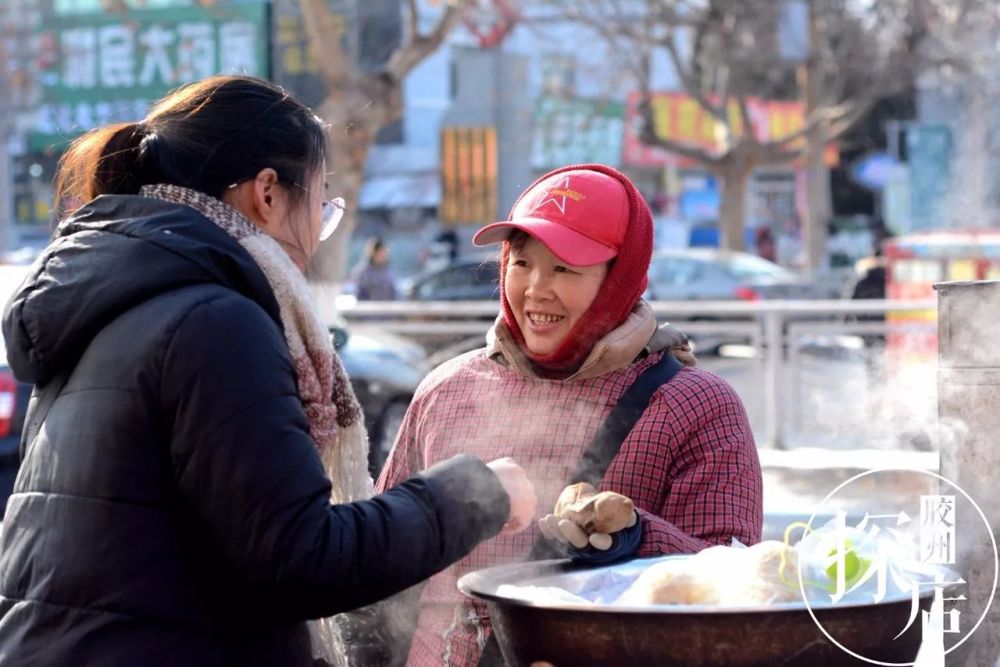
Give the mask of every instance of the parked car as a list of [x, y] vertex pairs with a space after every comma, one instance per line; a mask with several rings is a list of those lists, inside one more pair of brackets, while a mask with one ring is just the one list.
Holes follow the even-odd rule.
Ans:
[[[714, 248], [688, 248], [654, 253], [649, 273], [650, 285], [647, 298], [655, 300], [682, 300], [703, 299], [732, 300], [837, 298], [827, 288], [801, 279], [793, 272], [758, 256], [743, 252], [725, 251]], [[499, 298], [498, 267], [496, 254], [464, 257], [445, 267], [418, 275], [408, 286], [406, 294], [411, 300], [491, 300]]]
[[[788, 299], [827, 299], [840, 297], [828, 285], [809, 282], [792, 271], [756, 255], [744, 252], [722, 250], [717, 248], [688, 248], [659, 251], [654, 254], [649, 273], [649, 286], [644, 298], [655, 301], [736, 300], [754, 301]], [[701, 354], [714, 354], [727, 345], [749, 343], [745, 336], [719, 332], [713, 333], [691, 334], [697, 348]], [[671, 317], [684, 330], [683, 321], [710, 321], [718, 318], [707, 315]], [[807, 319], [824, 318], [829, 316], [802, 315]], [[787, 322], [800, 316], [785, 317]], [[738, 315], [726, 319], [741, 319]]]
[[471, 255], [460, 258], [445, 267], [417, 275], [406, 287], [404, 294], [407, 299], [425, 301], [456, 301], [499, 300], [499, 274], [497, 253]]
[[647, 297], [653, 300], [738, 300], [835, 298], [839, 295], [829, 293], [827, 287], [805, 281], [792, 271], [752, 254], [711, 248], [690, 248], [659, 251], [654, 255], [649, 272], [649, 290]]
[[410, 340], [375, 328], [362, 325], [353, 325], [349, 328], [341, 318], [331, 326], [334, 343], [363, 410], [370, 441], [369, 467], [373, 477], [378, 475], [392, 447], [408, 406], [417, 387], [429, 370], [426, 353], [422, 347]]

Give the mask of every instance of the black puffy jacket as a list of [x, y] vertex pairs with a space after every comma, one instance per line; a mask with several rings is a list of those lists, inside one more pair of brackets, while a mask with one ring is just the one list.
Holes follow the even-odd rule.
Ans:
[[190, 208], [136, 196], [107, 196], [91, 202], [62, 227], [4, 313], [3, 327], [10, 365], [20, 380], [44, 385], [63, 369], [74, 369], [25, 458], [4, 518], [0, 558], [0, 663], [4, 665], [309, 665], [311, 649], [305, 620], [362, 606], [416, 583], [464, 556], [480, 541], [500, 531], [510, 503], [496, 476], [475, 458], [458, 457], [370, 501], [331, 506], [330, 486], [309, 434], [272, 291], [251, 257], [225, 233]]

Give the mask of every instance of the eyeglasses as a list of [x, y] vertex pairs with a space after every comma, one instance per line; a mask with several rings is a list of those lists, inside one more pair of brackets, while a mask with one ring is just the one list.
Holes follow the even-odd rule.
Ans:
[[[346, 202], [344, 198], [340, 197], [336, 197], [325, 201], [322, 203], [320, 242], [324, 241], [331, 237], [336, 230], [344, 215], [346, 208]], [[254, 176], [234, 182], [226, 187], [230, 190], [236, 188], [242, 183], [257, 178]], [[308, 188], [298, 183], [292, 182], [288, 183], [309, 193]]]
[[342, 197], [337, 197], [323, 202], [322, 215], [322, 224], [319, 239], [321, 242], [327, 240], [336, 230], [345, 213], [346, 203]]

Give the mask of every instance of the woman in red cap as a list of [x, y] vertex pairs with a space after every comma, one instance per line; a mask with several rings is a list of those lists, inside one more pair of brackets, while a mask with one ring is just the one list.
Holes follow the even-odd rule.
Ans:
[[[759, 461], [745, 409], [732, 387], [719, 377], [696, 368], [685, 337], [668, 325], [658, 327], [650, 306], [641, 300], [652, 253], [653, 231], [650, 210], [628, 177], [604, 165], [571, 165], [541, 177], [520, 196], [508, 220], [486, 226], [474, 237], [477, 245], [502, 243], [500, 274], [502, 312], [487, 337], [487, 347], [457, 357], [433, 371], [419, 387], [379, 481], [379, 490], [388, 489], [425, 467], [462, 452], [488, 459], [514, 456], [535, 483], [541, 507], [551, 507], [610, 412], [637, 378], [672, 352], [687, 366], [654, 391], [646, 408], [622, 441], [598, 487], [630, 497], [637, 509], [639, 521], [614, 536], [612, 548], [604, 553], [590, 546], [571, 550], [571, 557], [583, 560], [693, 552], [736, 539], [747, 545], [759, 541], [762, 527], [762, 483]], [[491, 629], [485, 604], [462, 597], [455, 584], [467, 572], [527, 559], [540, 535], [564, 541], [573, 536], [545, 517], [535, 529], [486, 541], [466, 558], [430, 579], [421, 596], [419, 621], [409, 654], [408, 665], [477, 665]]]

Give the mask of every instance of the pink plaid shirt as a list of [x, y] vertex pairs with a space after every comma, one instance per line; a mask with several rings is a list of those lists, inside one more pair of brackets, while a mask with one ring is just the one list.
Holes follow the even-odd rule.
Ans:
[[[735, 538], [748, 545], [759, 541], [762, 528], [762, 481], [759, 460], [744, 407], [732, 387], [722, 379], [698, 368], [684, 368], [656, 394], [609, 468], [602, 487], [631, 497], [642, 515], [643, 537], [640, 554], [691, 553]], [[539, 495], [540, 513], [549, 513], [566, 480], [607, 414], [638, 375], [661, 357], [657, 352], [624, 368], [590, 379], [555, 381], [524, 376], [477, 350], [447, 362], [429, 375], [418, 390], [377, 486], [381, 493], [426, 467], [460, 453], [471, 453], [486, 461], [509, 455], [525, 468]], [[421, 614], [407, 663], [412, 666], [475, 666], [490, 629], [485, 605], [465, 598], [456, 588], [457, 580], [468, 572], [524, 560], [540, 534], [537, 525], [516, 535], [500, 535], [481, 544], [467, 557], [430, 579], [421, 596]]]

